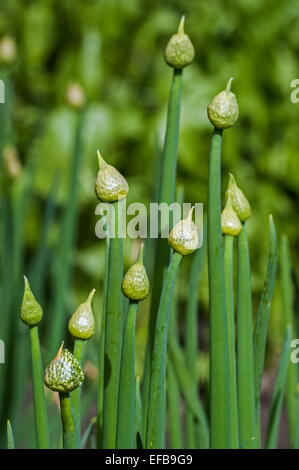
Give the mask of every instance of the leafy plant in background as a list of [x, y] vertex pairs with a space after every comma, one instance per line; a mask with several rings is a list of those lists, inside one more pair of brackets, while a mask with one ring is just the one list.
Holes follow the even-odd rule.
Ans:
[[[137, 261], [124, 276], [123, 242], [121, 237], [109, 237], [105, 245], [106, 273], [103, 287], [101, 320], [96, 314], [96, 325], [100, 325], [95, 346], [99, 377], [94, 381], [98, 386], [97, 418], [92, 416], [82, 435], [81, 418], [84, 414], [85, 397], [81, 390], [84, 374], [81, 368], [86, 342], [95, 332], [91, 303], [94, 289], [85, 303], [81, 304], [69, 321], [70, 348], [63, 350], [63, 345], [42, 374], [41, 355], [37, 326], [42, 318], [42, 311], [25, 278], [25, 289], [20, 318], [31, 328], [32, 376], [37, 447], [60, 447], [60, 439], [52, 440], [60, 428], [63, 448], [91, 447], [114, 448], [160, 448], [167, 445], [166, 421], [168, 413], [169, 427], [170, 447], [180, 446], [188, 448], [261, 448], [260, 396], [268, 326], [276, 273], [277, 248], [275, 227], [271, 215], [268, 266], [253, 333], [250, 255], [245, 223], [251, 214], [249, 203], [231, 174], [224, 209], [221, 215], [221, 166], [223, 130], [233, 126], [238, 118], [238, 103], [232, 91], [230, 79], [225, 90], [214, 98], [208, 108], [208, 116], [214, 127], [211, 143], [208, 190], [207, 235], [201, 248], [194, 254], [189, 282], [194, 290], [189, 292], [184, 348], [181, 343], [174, 314], [176, 309], [175, 282], [182, 259], [197, 249], [198, 238], [191, 210], [188, 216], [172, 228], [168, 238], [169, 248], [165, 240], [159, 239], [156, 251], [151, 243], [145, 244], [145, 250], [152, 248], [146, 256], [154, 258], [151, 304], [144, 372], [140, 388], [134, 372], [136, 315], [138, 303], [148, 295], [149, 283], [142, 258], [142, 247]], [[22, 371], [22, 359], [27, 348], [25, 334], [20, 334], [21, 341], [17, 345], [14, 333], [19, 319], [9, 314], [20, 302], [19, 298], [13, 299], [13, 292], [21, 277], [23, 241], [21, 227], [25, 207], [30, 195], [33, 170], [23, 168], [26, 178], [17, 179], [5, 189], [1, 205], [3, 250], [2, 255], [1, 288], [6, 297], [3, 311], [5, 340], [9, 351], [9, 361]], [[45, 335], [46, 356], [63, 340], [66, 323], [65, 298], [71, 280], [71, 265], [78, 207], [77, 183], [82, 155], [81, 141], [84, 115], [80, 109], [84, 100], [72, 101], [68, 94], [69, 101], [75, 108], [76, 129], [69, 197], [63, 216], [60, 251], [53, 280], [54, 309], [48, 314], [50, 329]], [[173, 81], [169, 102], [164, 150], [161, 156], [160, 173], [154, 176], [160, 183], [159, 202], [172, 203], [175, 197], [176, 174], [182, 77], [182, 69], [193, 60], [194, 50], [189, 38], [184, 32], [184, 18], [177, 32], [169, 41], [165, 55], [166, 61], [173, 69]], [[288, 360], [290, 339], [294, 333], [291, 269], [286, 238], [283, 238], [281, 256], [283, 298], [288, 314], [285, 326], [286, 335], [274, 387], [266, 443], [267, 448], [277, 446], [278, 429], [286, 380], [286, 392], [291, 446], [298, 447], [297, 401], [296, 397], [297, 369]], [[204, 251], [207, 247], [208, 255], [210, 318], [210, 385], [209, 408], [205, 405], [199, 392], [198, 371], [192, 366], [199, 356], [195, 340], [198, 335], [197, 308], [197, 291], [204, 263]], [[120, 201], [128, 196], [129, 187], [125, 178], [111, 165], [106, 163], [98, 151], [99, 167], [94, 190], [99, 200], [111, 204], [115, 234], [119, 233]], [[17, 423], [12, 427], [7, 417], [14, 419], [22, 390], [14, 386], [5, 367], [0, 374], [8, 379], [5, 393], [10, 399], [6, 410], [1, 402], [2, 429], [6, 425], [8, 447], [13, 448], [19, 442], [13, 436]], [[48, 388], [60, 394], [61, 427], [53, 418], [48, 423], [45, 393], [42, 384], [42, 377]], [[41, 246], [29, 277], [38, 284], [38, 275], [46, 265], [47, 240]], [[182, 417], [171, 412], [174, 401], [179, 405], [183, 400], [186, 407], [187, 432], [185, 437]], [[44, 224], [46, 234], [53, 215], [51, 197]], [[237, 238], [237, 271], [235, 277], [234, 238]], [[85, 391], [87, 401], [93, 396], [91, 387]], [[92, 433], [97, 419], [97, 439]], [[20, 377], [25, 378], [26, 367]], [[69, 351], [73, 342], [73, 354]], [[169, 390], [170, 382], [175, 386]]]

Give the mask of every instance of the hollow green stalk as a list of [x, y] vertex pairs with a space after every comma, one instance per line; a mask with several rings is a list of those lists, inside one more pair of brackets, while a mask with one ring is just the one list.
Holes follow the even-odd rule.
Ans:
[[104, 386], [104, 376], [105, 354], [105, 318], [107, 295], [108, 272], [109, 260], [109, 250], [110, 242], [108, 234], [106, 238], [105, 255], [105, 270], [103, 292], [102, 312], [101, 321], [101, 331], [99, 353], [99, 371], [98, 390], [97, 413], [97, 447], [100, 448], [102, 443], [103, 414], [103, 408]]
[[252, 311], [251, 296], [250, 273], [250, 263], [248, 243], [245, 224], [243, 224], [242, 231], [238, 237], [237, 250], [238, 255], [237, 266], [237, 377], [238, 399], [239, 427], [239, 436], [240, 448], [249, 438], [246, 448], [256, 448], [256, 431], [254, 389], [253, 339], [252, 334]]
[[[171, 90], [168, 105], [166, 132], [162, 157], [161, 174], [159, 202], [164, 202], [170, 205], [174, 200], [175, 194], [176, 174], [179, 132], [180, 108], [181, 103], [182, 81], [182, 70], [178, 70], [174, 69]], [[143, 416], [144, 436], [146, 432], [148, 409], [151, 367], [152, 353], [153, 352], [157, 314], [163, 279], [163, 274], [168, 264], [170, 251], [164, 239], [158, 237], [156, 249], [156, 254], [153, 272], [153, 287], [150, 312], [148, 334], [142, 390]], [[170, 229], [172, 225], [170, 221]]]
[[[206, 223], [204, 223], [204, 228], [203, 245], [195, 254], [192, 263], [190, 276], [186, 315], [185, 341], [186, 355], [186, 364], [190, 374], [193, 379], [193, 385], [196, 393], [199, 385], [198, 380], [197, 364], [198, 360], [198, 289], [200, 284], [203, 267], [206, 251]], [[197, 440], [197, 430], [198, 424], [193, 415], [188, 408], [186, 411], [186, 438], [187, 448], [197, 448], [198, 444]]]
[[111, 448], [115, 448], [116, 441], [118, 401], [119, 379], [121, 358], [122, 338], [122, 296], [121, 287], [123, 276], [123, 247], [122, 238], [118, 237], [120, 206], [120, 202], [115, 202], [111, 205], [114, 209], [115, 233], [115, 238], [110, 238], [109, 259], [109, 264], [107, 286], [107, 299], [105, 323], [105, 347], [104, 388], [103, 421], [103, 438], [102, 447], [107, 449]]
[[231, 435], [231, 446], [234, 450], [239, 448], [238, 410], [237, 391], [236, 364], [235, 324], [234, 305], [234, 276], [233, 269], [234, 263], [233, 259], [234, 241], [234, 236], [226, 234], [224, 237], [224, 264], [225, 286], [226, 305], [228, 330], [228, 344], [229, 366], [229, 381], [231, 402], [230, 411]]
[[[289, 243], [286, 235], [283, 235], [281, 242], [281, 255], [280, 260], [281, 278], [282, 296], [283, 316], [286, 328], [290, 324], [291, 332], [291, 337], [294, 338], [295, 329], [294, 324], [293, 299], [291, 265], [289, 246]], [[297, 366], [291, 362], [289, 362], [286, 390], [286, 395], [285, 395], [288, 426], [289, 437], [291, 448], [295, 447], [296, 431], [296, 424], [298, 412], [297, 395], [298, 397], [297, 386], [298, 377], [297, 370]]]
[[61, 414], [62, 425], [63, 437], [63, 449], [75, 449], [79, 446], [78, 437], [76, 431], [76, 420], [75, 413], [69, 393], [59, 393]]
[[171, 308], [173, 289], [177, 271], [182, 258], [180, 253], [174, 251], [163, 282], [160, 302], [158, 311], [152, 360], [151, 371], [147, 425], [146, 444], [146, 448], [164, 448], [165, 434], [165, 377], [166, 363], [169, 316]]
[[279, 364], [275, 380], [270, 409], [270, 414], [268, 424], [266, 439], [266, 448], [271, 449], [276, 448], [277, 444], [278, 434], [284, 394], [289, 362], [289, 358], [291, 337], [291, 329], [290, 324], [287, 328], [287, 330]]
[[134, 429], [135, 425], [134, 419], [135, 407], [135, 341], [136, 319], [137, 310], [138, 306], [138, 302], [130, 300], [128, 314], [124, 330], [121, 367], [120, 373], [118, 409], [117, 442], [117, 449], [134, 449], [135, 447]]
[[257, 447], [260, 447], [261, 443], [260, 414], [260, 397], [261, 383], [264, 366], [265, 353], [266, 347], [267, 333], [274, 290], [277, 265], [277, 240], [274, 222], [272, 217], [270, 214], [269, 221], [269, 232], [270, 236], [267, 271], [259, 304], [254, 332], [253, 342], [254, 362], [255, 392], [256, 417], [257, 437]]
[[168, 355], [167, 362], [167, 392], [168, 414], [169, 431], [170, 447], [172, 449], [183, 449], [183, 442], [181, 425], [180, 394], [180, 390], [177, 383], [177, 379], [174, 370], [172, 360]]
[[[77, 387], [72, 393], [71, 391], [71, 397], [75, 413], [76, 419], [76, 432], [78, 433], [78, 437], [80, 440], [81, 430], [81, 387]], [[74, 347], [73, 354], [78, 361], [82, 368], [84, 352], [86, 344], [86, 340], [81, 339], [79, 338], [75, 338], [74, 343]]]
[[37, 447], [41, 449], [45, 449], [49, 448], [49, 436], [47, 412], [46, 403], [42, 378], [43, 371], [38, 330], [38, 325], [30, 327], [31, 345], [32, 367], [32, 379], [34, 403], [35, 425], [36, 433]]
[[208, 198], [208, 249], [210, 316], [210, 419], [211, 433], [210, 442], [211, 448], [230, 448], [231, 444], [231, 427], [229, 426], [230, 408], [230, 398], [229, 375], [228, 341], [226, 315], [225, 291], [221, 225], [221, 182], [220, 178], [221, 170], [221, 158], [222, 130], [215, 129], [212, 137], [210, 153], [209, 183]]

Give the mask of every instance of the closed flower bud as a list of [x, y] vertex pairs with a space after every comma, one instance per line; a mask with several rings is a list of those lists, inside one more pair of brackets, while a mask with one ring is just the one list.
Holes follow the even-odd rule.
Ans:
[[231, 173], [228, 188], [229, 191], [230, 189], [231, 196], [231, 200], [232, 206], [241, 221], [242, 222], [246, 221], [251, 215], [251, 208], [249, 203], [247, 199], [242, 191], [237, 185], [234, 177]]
[[195, 251], [198, 247], [198, 243], [199, 243], [197, 230], [195, 224], [192, 219], [194, 206], [190, 211], [186, 219], [183, 219], [176, 224], [172, 229], [169, 235], [168, 240], [169, 245], [176, 251], [183, 255], [188, 255]]
[[226, 89], [221, 92], [213, 98], [212, 102], [208, 105], [208, 116], [212, 124], [218, 129], [225, 129], [233, 126], [236, 122], [239, 116], [239, 112], [237, 100], [235, 94], [230, 91], [231, 85], [233, 78], [229, 78]]
[[169, 65], [176, 69], [180, 69], [186, 66], [192, 62], [194, 58], [195, 54], [193, 45], [188, 35], [184, 33], [184, 23], [185, 17], [183, 16], [181, 20], [178, 28], [178, 32], [171, 37], [167, 45], [165, 52], [165, 59], [168, 65]]
[[84, 375], [79, 363], [75, 357], [66, 349], [63, 349], [63, 342], [56, 356], [50, 363], [45, 370], [43, 378], [45, 385], [53, 391], [57, 391], [63, 393], [68, 393], [72, 391], [82, 384], [84, 379]]
[[143, 264], [143, 245], [142, 243], [140, 250], [137, 262], [131, 266], [125, 275], [122, 282], [122, 290], [123, 294], [131, 300], [137, 301], [141, 301], [148, 295], [149, 289], [149, 282], [147, 274], [145, 268]]
[[221, 223], [222, 233], [225, 234], [235, 236], [239, 235], [242, 229], [242, 225], [241, 222], [232, 206], [231, 199], [231, 191], [229, 190], [228, 189], [226, 203], [221, 215]]
[[73, 337], [78, 338], [83, 340], [87, 340], [94, 335], [95, 331], [95, 323], [93, 314], [91, 304], [92, 299], [95, 292], [94, 288], [90, 293], [86, 301], [80, 305], [72, 316], [69, 322], [68, 327], [70, 333]]
[[105, 202], [113, 202], [124, 199], [127, 195], [129, 190], [128, 184], [124, 177], [112, 166], [106, 163], [101, 156], [100, 152], [98, 150], [99, 170], [96, 177], [95, 186], [95, 192], [98, 199]]
[[22, 302], [20, 315], [21, 319], [26, 325], [31, 326], [35, 326], [40, 323], [43, 316], [42, 308], [35, 298], [30, 288], [29, 282], [25, 276], [24, 277], [25, 283], [25, 287], [24, 294]]

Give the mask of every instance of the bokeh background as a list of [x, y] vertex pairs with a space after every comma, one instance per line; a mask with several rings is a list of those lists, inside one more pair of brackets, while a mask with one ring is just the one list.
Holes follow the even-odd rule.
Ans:
[[[285, 232], [289, 237], [295, 271], [298, 262], [299, 150], [298, 134], [299, 106], [290, 102], [290, 82], [298, 77], [299, 33], [298, 1], [294, 0], [213, 0], [199, 2], [194, 0], [0, 0], [0, 77], [6, 84], [6, 104], [0, 104], [1, 196], [1, 291], [0, 336], [6, 343], [6, 363], [0, 365], [1, 445], [5, 445], [3, 429], [7, 418], [11, 418], [19, 446], [34, 446], [33, 424], [28, 333], [18, 316], [23, 290], [22, 274], [27, 274], [37, 298], [44, 307], [44, 319], [41, 331], [44, 361], [49, 360], [63, 339], [69, 342], [65, 325], [70, 315], [94, 286], [97, 290], [94, 303], [98, 331], [87, 350], [84, 408], [86, 420], [95, 413], [98, 345], [105, 260], [105, 242], [95, 237], [96, 203], [93, 186], [97, 168], [96, 149], [127, 178], [130, 188], [128, 203], [138, 201], [148, 203], [154, 200], [157, 183], [157, 160], [163, 144], [167, 103], [173, 71], [164, 63], [163, 52], [168, 39], [176, 30], [181, 15], [186, 14], [186, 31], [192, 39], [196, 52], [195, 62], [184, 71], [178, 166], [178, 182], [185, 189], [185, 202], [207, 202], [207, 192], [209, 147], [212, 128], [207, 118], [206, 108], [213, 96], [223, 89], [229, 76], [234, 76], [233, 89], [239, 101], [240, 118], [235, 127], [225, 132], [223, 152], [223, 190], [228, 182], [228, 173], [232, 172], [252, 205], [252, 217], [248, 223], [252, 270], [253, 303], [255, 313], [266, 268], [268, 240], [268, 215], [272, 212], [279, 237]], [[272, 380], [282, 342], [282, 309], [278, 277], [270, 324], [267, 354], [267, 372], [264, 387], [266, 404], [268, 385]], [[203, 386], [207, 382], [208, 360], [208, 298], [206, 272], [200, 291], [200, 370]], [[146, 329], [146, 302], [139, 319], [137, 369], [141, 375]], [[187, 278], [190, 260], [185, 260], [178, 288], [181, 320], [183, 324]], [[70, 86], [78, 83], [85, 96], [85, 109], [81, 113], [70, 104]], [[54, 444], [59, 415], [55, 398], [50, 398], [51, 426]], [[125, 240], [125, 267], [136, 258], [137, 243]], [[287, 445], [282, 428], [280, 445]]]

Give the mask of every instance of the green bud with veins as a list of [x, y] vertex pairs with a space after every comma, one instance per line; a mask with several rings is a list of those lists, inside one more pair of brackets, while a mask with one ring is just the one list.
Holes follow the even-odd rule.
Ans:
[[231, 192], [229, 189], [227, 192], [226, 204], [221, 214], [221, 223], [222, 233], [227, 235], [238, 236], [242, 229], [242, 225], [241, 222], [232, 206], [231, 197]]
[[94, 335], [95, 331], [95, 323], [91, 304], [95, 289], [93, 289], [90, 293], [86, 301], [79, 305], [79, 306], [75, 312], [72, 316], [69, 322], [68, 327], [70, 333], [73, 337], [84, 340], [87, 340]]
[[212, 101], [209, 105], [207, 110], [209, 119], [212, 124], [218, 129], [225, 129], [233, 126], [236, 122], [239, 116], [239, 112], [238, 103], [235, 94], [231, 92], [231, 83], [234, 78], [229, 78], [226, 89], [222, 91], [214, 97]]
[[143, 264], [143, 245], [142, 243], [140, 250], [138, 258], [136, 263], [129, 268], [124, 277], [122, 283], [122, 291], [125, 296], [131, 300], [136, 301], [140, 301], [144, 299], [148, 295], [149, 289], [149, 282], [147, 274], [145, 268]]
[[115, 202], [123, 199], [127, 196], [129, 189], [128, 183], [124, 177], [112, 166], [106, 163], [98, 150], [99, 171], [98, 171], [95, 183], [95, 192], [98, 199], [104, 202]]
[[234, 176], [230, 173], [230, 178], [228, 188], [231, 194], [231, 200], [232, 206], [242, 223], [247, 220], [251, 215], [251, 208], [249, 203], [247, 199], [242, 191], [237, 185]]
[[168, 238], [168, 242], [171, 247], [176, 251], [183, 255], [188, 255], [195, 251], [198, 247], [199, 242], [197, 230], [195, 224], [192, 219], [194, 207], [192, 207], [186, 219], [183, 219], [176, 224], [171, 231]]
[[177, 33], [172, 36], [169, 41], [166, 47], [165, 52], [165, 59], [168, 65], [176, 69], [181, 69], [189, 64], [193, 61], [195, 54], [193, 45], [188, 35], [184, 33], [184, 26], [185, 16], [183, 16], [180, 22]]
[[63, 349], [63, 342], [56, 356], [49, 364], [45, 370], [43, 377], [43, 380], [46, 386], [52, 390], [64, 393], [69, 393], [81, 385], [84, 379], [84, 375], [80, 365], [76, 358], [67, 349]]
[[24, 275], [25, 286], [23, 298], [21, 308], [20, 315], [21, 319], [26, 325], [31, 326], [35, 326], [39, 324], [43, 316], [42, 308], [35, 298], [32, 292], [27, 278]]

